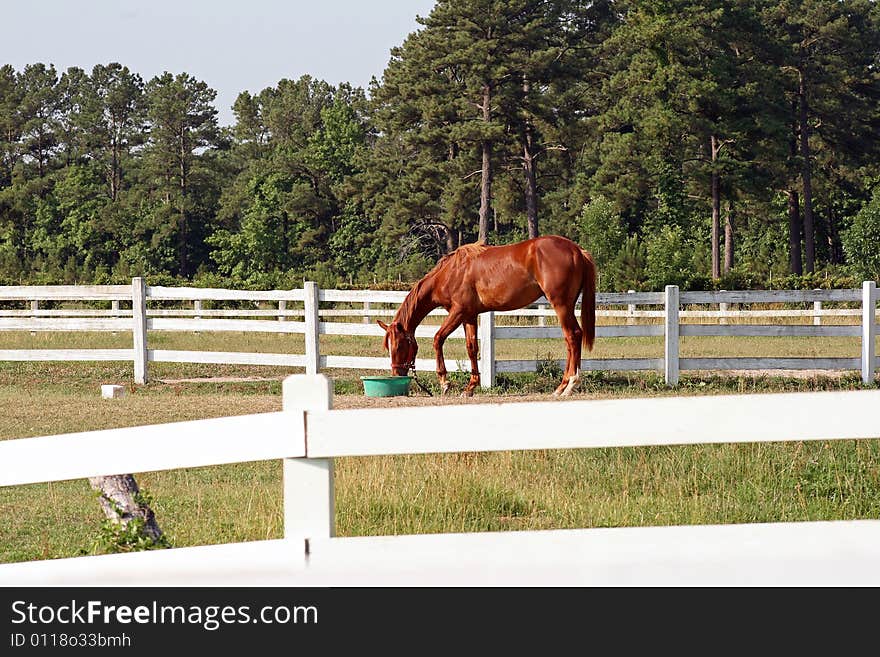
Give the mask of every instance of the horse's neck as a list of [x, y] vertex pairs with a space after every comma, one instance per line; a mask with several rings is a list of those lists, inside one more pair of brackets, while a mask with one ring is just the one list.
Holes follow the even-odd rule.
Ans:
[[429, 277], [419, 282], [408, 295], [398, 311], [395, 320], [400, 321], [405, 331], [414, 332], [415, 328], [422, 322], [429, 313], [440, 305], [433, 300], [433, 282]]

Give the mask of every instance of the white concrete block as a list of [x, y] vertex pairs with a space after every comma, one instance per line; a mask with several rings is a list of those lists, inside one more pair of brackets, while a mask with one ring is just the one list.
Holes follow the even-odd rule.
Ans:
[[124, 396], [126, 392], [125, 387], [121, 385], [105, 384], [101, 386], [101, 392], [102, 398], [119, 398]]

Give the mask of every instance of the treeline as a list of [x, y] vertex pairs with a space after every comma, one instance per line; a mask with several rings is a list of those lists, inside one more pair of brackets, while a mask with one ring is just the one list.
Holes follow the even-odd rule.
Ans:
[[218, 126], [214, 90], [186, 73], [166, 73], [147, 81], [119, 63], [59, 72], [47, 64], [0, 68], [0, 283], [121, 282], [140, 274], [152, 281], [252, 287], [293, 287], [307, 277], [329, 287], [415, 280], [446, 251], [479, 238], [497, 245], [551, 232], [575, 238], [596, 256], [602, 290], [657, 289], [668, 283], [689, 287], [818, 286], [880, 277], [880, 9], [871, 0], [628, 0], [439, 0], [416, 32], [394, 50], [382, 78], [365, 89], [331, 84], [306, 76], [236, 98], [233, 126]]

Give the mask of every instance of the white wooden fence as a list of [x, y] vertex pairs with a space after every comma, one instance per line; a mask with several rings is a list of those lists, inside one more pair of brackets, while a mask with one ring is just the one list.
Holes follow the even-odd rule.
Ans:
[[880, 390], [599, 400], [342, 410], [332, 410], [332, 385], [324, 375], [293, 375], [284, 380], [282, 412], [4, 441], [0, 443], [0, 486], [67, 480], [121, 472], [164, 470], [266, 459], [283, 459], [284, 539], [279, 540], [0, 565], [0, 585], [297, 585], [320, 586], [375, 585], [830, 585], [879, 585], [880, 577], [880, 520], [561, 530], [341, 538], [335, 536], [334, 458], [349, 456], [751, 442], [880, 438]]
[[[133, 349], [30, 349], [0, 350], [0, 360], [132, 360], [135, 383], [148, 381], [148, 362], [172, 362], [301, 366], [309, 375], [328, 368], [388, 370], [388, 356], [345, 356], [322, 353], [321, 335], [364, 335], [382, 337], [382, 330], [369, 319], [393, 314], [394, 307], [404, 300], [407, 292], [320, 290], [314, 282], [305, 282], [303, 289], [262, 291], [146, 286], [142, 278], [134, 278], [131, 286], [0, 286], [0, 301], [16, 301], [29, 304], [27, 309], [0, 310], [0, 330], [53, 331], [133, 331]], [[860, 370], [863, 382], [872, 382], [879, 363], [876, 351], [878, 293], [874, 281], [866, 281], [861, 289], [682, 292], [674, 285], [660, 292], [597, 295], [598, 317], [624, 318], [625, 324], [597, 326], [597, 337], [663, 336], [664, 357], [660, 358], [583, 359], [582, 370], [652, 370], [664, 372], [667, 383], [676, 386], [681, 370], [791, 369]], [[861, 338], [861, 355], [848, 358], [680, 358], [679, 341], [680, 336], [848, 336]], [[534, 371], [538, 364], [535, 360], [496, 360], [496, 339], [562, 338], [560, 327], [541, 325], [553, 312], [542, 298], [527, 309], [481, 315], [479, 332], [481, 381], [484, 388], [494, 386], [496, 373]], [[304, 354], [188, 351], [149, 348], [148, 331], [233, 331], [305, 334]], [[104, 301], [113, 304], [109, 310], [75, 309], [40, 309], [39, 302], [44, 301]], [[203, 309], [203, 301], [277, 303], [277, 309]], [[784, 324], [730, 323], [731, 319], [789, 318], [811, 316], [814, 324]], [[812, 304], [812, 309], [730, 310], [730, 304]], [[500, 326], [495, 321], [500, 316], [538, 317], [538, 326]], [[148, 308], [148, 302], [155, 306], [166, 302], [193, 303], [193, 308]], [[432, 337], [437, 327], [422, 323], [415, 332], [418, 337]], [[860, 324], [828, 324], [827, 318], [860, 317]], [[434, 370], [434, 359], [417, 359], [416, 370]], [[363, 309], [320, 308], [321, 304], [363, 304]], [[329, 321], [332, 317], [363, 317], [364, 323]], [[851, 308], [826, 308], [823, 303], [846, 304]], [[454, 372], [462, 366], [450, 358], [448, 368]], [[695, 318], [710, 319], [712, 323], [682, 322]], [[713, 309], [688, 310], [696, 306], [719, 307]], [[450, 337], [463, 338], [461, 327]], [[288, 308], [288, 303], [302, 304], [302, 308]], [[446, 311], [436, 310], [431, 315], [443, 315]]]

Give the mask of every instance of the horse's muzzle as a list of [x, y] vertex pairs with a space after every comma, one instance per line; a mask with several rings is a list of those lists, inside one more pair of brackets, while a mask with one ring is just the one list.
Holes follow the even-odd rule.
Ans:
[[408, 373], [408, 367], [405, 365], [401, 366], [392, 366], [391, 371], [393, 375], [398, 376], [406, 376]]

